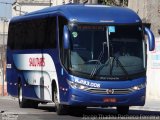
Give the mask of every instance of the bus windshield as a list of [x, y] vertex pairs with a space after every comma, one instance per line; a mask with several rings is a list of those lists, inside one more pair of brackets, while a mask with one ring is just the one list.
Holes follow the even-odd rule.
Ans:
[[78, 25], [76, 30], [74, 29], [70, 29], [71, 42], [70, 59], [70, 67], [72, 72], [76, 72], [78, 74], [87, 75], [85, 76], [92, 77], [98, 77], [106, 79], [107, 76], [107, 78], [120, 77], [127, 77], [135, 75], [140, 73], [144, 73], [145, 71], [145, 59], [144, 52], [143, 52], [145, 48], [143, 44], [142, 29], [142, 27], [137, 25], [123, 25], [111, 26], [89, 25]]

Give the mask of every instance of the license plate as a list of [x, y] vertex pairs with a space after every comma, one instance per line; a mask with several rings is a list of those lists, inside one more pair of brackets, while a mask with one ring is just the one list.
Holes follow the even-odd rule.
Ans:
[[104, 102], [113, 103], [117, 102], [117, 99], [115, 98], [104, 98], [103, 100]]

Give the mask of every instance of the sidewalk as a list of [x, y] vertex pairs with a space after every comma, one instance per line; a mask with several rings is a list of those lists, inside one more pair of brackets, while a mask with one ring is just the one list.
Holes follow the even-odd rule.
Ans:
[[147, 99], [145, 105], [143, 106], [136, 106], [129, 108], [132, 110], [139, 110], [152, 111], [160, 111], [160, 101], [155, 99]]
[[19, 99], [11, 96], [0, 96], [0, 101], [1, 99], [6, 100], [13, 100], [17, 101]]

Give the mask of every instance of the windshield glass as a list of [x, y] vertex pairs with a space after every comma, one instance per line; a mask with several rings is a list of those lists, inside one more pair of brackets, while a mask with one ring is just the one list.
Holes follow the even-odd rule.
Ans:
[[71, 50], [70, 55], [71, 71], [73, 71], [92, 77], [123, 77], [121, 76], [127, 77], [134, 74], [140, 73], [145, 71], [143, 57], [144, 57], [143, 53], [144, 47], [143, 49], [142, 33], [142, 29], [140, 26], [136, 25], [129, 25], [121, 26], [123, 25], [115, 26], [108, 26], [88, 25], [78, 25], [77, 28], [78, 29], [70, 30], [71, 42]]

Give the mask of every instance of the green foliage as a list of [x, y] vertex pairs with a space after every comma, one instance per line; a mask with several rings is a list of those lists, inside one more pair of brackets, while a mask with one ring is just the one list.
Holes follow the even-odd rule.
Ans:
[[128, 6], [128, 0], [98, 0], [98, 3], [101, 4], [107, 5], [118, 6]]

